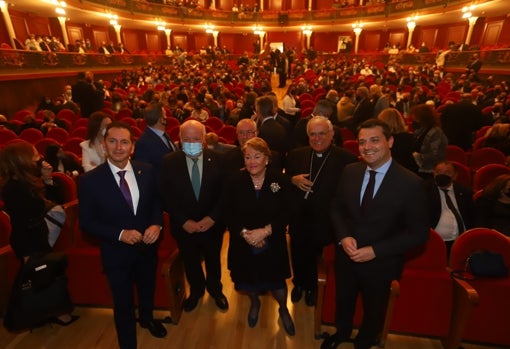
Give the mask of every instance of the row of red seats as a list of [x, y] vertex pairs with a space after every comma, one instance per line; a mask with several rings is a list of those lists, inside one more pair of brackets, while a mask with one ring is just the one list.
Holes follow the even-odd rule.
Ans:
[[[486, 250], [502, 254], [506, 267], [510, 266], [510, 238], [492, 229], [476, 228], [463, 233], [454, 243], [448, 263], [446, 256], [446, 248], [443, 240], [432, 228], [427, 244], [405, 255], [405, 267], [400, 280], [394, 280], [391, 286], [391, 293], [381, 342], [383, 346], [389, 331], [424, 336], [440, 337], [445, 349], [457, 349], [462, 340], [488, 343], [499, 346], [510, 346], [510, 336], [508, 336], [508, 325], [510, 318], [510, 275], [500, 278], [478, 278], [468, 282], [451, 276], [452, 270], [464, 270], [467, 258], [475, 251]], [[323, 259], [319, 269], [318, 288], [318, 302], [315, 314], [315, 337], [321, 337], [321, 325], [334, 323], [336, 310], [335, 301], [334, 245], [326, 246]], [[359, 301], [355, 318], [356, 325], [360, 324], [362, 313]]]

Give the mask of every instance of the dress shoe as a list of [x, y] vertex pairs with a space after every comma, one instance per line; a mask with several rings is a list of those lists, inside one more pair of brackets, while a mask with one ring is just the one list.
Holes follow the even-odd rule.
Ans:
[[301, 298], [303, 293], [303, 289], [299, 286], [295, 286], [291, 292], [291, 299], [292, 303], [296, 303], [300, 301]]
[[152, 336], [156, 337], [157, 338], [162, 338], [166, 336], [167, 335], [167, 331], [160, 321], [155, 320], [151, 320], [147, 322], [140, 322], [140, 327], [148, 329]]
[[341, 343], [349, 341], [349, 339], [343, 338], [341, 338], [339, 334], [337, 333], [336, 333], [326, 338], [321, 345], [320, 349], [336, 349]]
[[293, 321], [287, 308], [279, 308], [279, 312], [280, 318], [282, 321], [285, 330], [289, 336], [294, 336], [295, 334], [295, 328], [293, 322]]
[[198, 304], [200, 297], [196, 296], [189, 296], [183, 303], [183, 310], [186, 312], [190, 312], [195, 309]]
[[305, 295], [305, 301], [306, 305], [311, 307], [316, 305], [317, 293], [317, 291], [315, 290], [306, 290]]
[[67, 326], [68, 326], [80, 318], [79, 316], [75, 315], [71, 315], [70, 320], [66, 321], [64, 321], [56, 317], [51, 319], [50, 320], [51, 323], [57, 324], [64, 327]]
[[250, 308], [248, 315], [248, 324], [250, 328], [256, 327], [255, 326], [258, 321], [258, 317], [260, 309], [260, 300], [257, 299], [257, 300], [251, 303]]
[[222, 311], [225, 312], [228, 310], [229, 306], [227, 298], [222, 294], [219, 295], [214, 297], [215, 303], [218, 308]]

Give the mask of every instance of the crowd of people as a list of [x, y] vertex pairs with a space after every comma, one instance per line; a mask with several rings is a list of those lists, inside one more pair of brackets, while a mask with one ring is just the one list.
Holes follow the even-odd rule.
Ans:
[[[294, 59], [280, 102], [270, 80], [275, 70], [270, 57], [246, 57], [248, 61], [232, 62], [191, 57], [167, 66], [151, 66], [122, 72], [110, 81], [96, 81], [91, 73], [80, 73], [77, 84], [65, 87], [66, 103], [45, 100], [45, 107], [57, 114], [59, 108], [74, 108], [89, 120], [87, 135], [81, 146], [84, 175], [80, 176], [79, 199], [81, 229], [101, 240], [102, 263], [112, 291], [116, 327], [120, 348], [136, 348], [136, 324], [133, 285], [138, 289], [140, 324], [156, 337], [165, 337], [166, 328], [152, 316], [157, 248], [163, 209], [170, 215], [171, 232], [178, 245], [191, 291], [184, 303], [184, 311], [193, 311], [207, 290], [220, 311], [228, 311], [230, 303], [222, 291], [220, 253], [225, 229], [229, 231], [228, 269], [236, 290], [249, 296], [248, 327], [256, 326], [261, 305], [260, 295], [270, 292], [279, 306], [279, 317], [288, 336], [296, 333], [288, 308], [286, 279], [293, 277], [290, 301], [314, 306], [317, 298], [316, 263], [325, 245], [336, 242], [337, 332], [323, 342], [321, 349], [336, 348], [342, 342], [350, 340], [357, 295], [362, 294], [365, 319], [354, 341], [356, 349], [367, 349], [374, 345], [382, 329], [390, 281], [398, 277], [403, 267], [402, 254], [426, 241], [430, 227], [436, 229], [449, 247], [460, 234], [473, 226], [487, 226], [510, 236], [510, 175], [499, 176], [473, 202], [473, 193], [456, 182], [456, 167], [445, 158], [448, 143], [470, 150], [476, 129], [490, 125], [486, 142], [509, 155], [509, 85], [468, 71], [457, 76], [432, 66], [403, 67], [395, 60], [385, 65], [348, 58]], [[0, 150], [3, 208], [12, 217], [20, 214], [10, 190], [14, 183], [33, 195], [38, 205], [27, 214], [40, 217], [44, 178], [36, 171], [38, 156], [33, 146], [22, 169], [11, 166], [14, 142]], [[14, 220], [11, 241], [19, 258], [27, 258], [35, 250], [50, 251], [45, 238], [48, 230], [40, 225], [33, 229], [30, 249], [18, 248], [24, 221]], [[237, 128], [236, 144], [222, 147], [206, 126], [206, 120], [215, 117]], [[137, 140], [130, 125], [111, 116], [124, 109], [131, 109], [132, 118], [143, 119], [147, 126]], [[342, 148], [343, 140], [349, 134], [359, 142], [356, 155]], [[166, 126], [172, 117], [180, 123], [178, 139], [170, 139]], [[306, 94], [313, 98], [311, 110], [305, 107]], [[284, 239], [288, 228], [290, 236], [290, 252]], [[58, 171], [62, 166], [52, 160], [51, 169]], [[3, 127], [17, 127], [5, 119]]]

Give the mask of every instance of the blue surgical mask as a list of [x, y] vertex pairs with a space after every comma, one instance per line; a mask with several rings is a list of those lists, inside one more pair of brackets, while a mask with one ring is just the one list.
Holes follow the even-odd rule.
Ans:
[[192, 157], [196, 157], [200, 155], [202, 153], [203, 147], [202, 143], [183, 142], [182, 145], [182, 149], [184, 153], [188, 156]]

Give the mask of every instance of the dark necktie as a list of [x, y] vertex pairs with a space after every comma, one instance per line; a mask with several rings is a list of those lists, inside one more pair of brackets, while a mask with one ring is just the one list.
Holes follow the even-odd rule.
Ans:
[[176, 150], [172, 140], [168, 133], [164, 132], [163, 135], [166, 141], [166, 143], [170, 150], [174, 151]]
[[200, 189], [200, 176], [197, 161], [198, 163], [198, 159], [192, 159], [193, 163], [191, 177], [192, 186], [194, 191], [195, 196], [197, 200], [199, 199]]
[[454, 205], [448, 193], [449, 191], [450, 190], [446, 189], [441, 188], [441, 189], [445, 195], [445, 199], [447, 206], [454, 215], [457, 223], [458, 229], [459, 234], [463, 232], [465, 229], [462, 217], [457, 209]]
[[374, 195], [375, 181], [376, 176], [377, 172], [372, 170], [369, 170], [370, 177], [364, 193], [362, 199], [361, 206], [361, 210], [362, 214], [366, 212], [367, 208], [372, 200]]
[[125, 178], [125, 176], [126, 170], [122, 170], [117, 172], [120, 178], [119, 186], [122, 193], [126, 201], [133, 211], [134, 211], [131, 193], [130, 192], [129, 186]]

